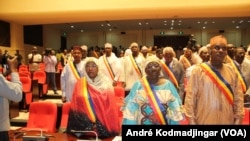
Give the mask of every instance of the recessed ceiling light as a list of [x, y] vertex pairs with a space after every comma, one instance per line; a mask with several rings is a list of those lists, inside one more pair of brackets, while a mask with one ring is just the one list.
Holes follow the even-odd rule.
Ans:
[[206, 29], [205, 25], [204, 27], [201, 28]]
[[138, 23], [141, 27], [142, 23], [141, 22]]
[[241, 26], [236, 26], [237, 29], [241, 28], [239, 27]]
[[71, 24], [71, 28], [74, 28], [73, 24], [72, 26]]
[[235, 21], [232, 21], [232, 23], [235, 23]]
[[200, 24], [200, 21], [196, 22], [199, 24]]

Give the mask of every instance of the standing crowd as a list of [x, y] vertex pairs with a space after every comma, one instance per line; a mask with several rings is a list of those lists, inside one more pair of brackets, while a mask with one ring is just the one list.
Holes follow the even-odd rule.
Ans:
[[[71, 106], [69, 114], [68, 125], [66, 132], [70, 133], [74, 130], [93, 130], [97, 132], [100, 137], [106, 137], [119, 135], [121, 131], [121, 124], [126, 125], [179, 125], [182, 121], [187, 120], [189, 124], [205, 125], [218, 124], [228, 125], [237, 124], [241, 124], [244, 117], [244, 103], [248, 102], [250, 93], [250, 75], [248, 69], [250, 65], [250, 45], [246, 50], [242, 47], [235, 47], [227, 42], [227, 39], [221, 35], [211, 37], [209, 44], [202, 46], [196, 43], [192, 35], [190, 40], [179, 57], [176, 56], [177, 52], [170, 46], [160, 48], [143, 46], [141, 47], [135, 42], [131, 43], [128, 49], [120, 51], [115, 55], [112, 43], [105, 43], [102, 51], [91, 50], [85, 45], [72, 47], [70, 51], [65, 50], [63, 53], [56, 53], [51, 49], [45, 50], [45, 53], [41, 54], [37, 53], [37, 47], [33, 48], [32, 53], [28, 55], [29, 61], [29, 66], [31, 73], [39, 69], [39, 63], [44, 62], [47, 81], [46, 82], [53, 90], [57, 95], [57, 87], [55, 79], [55, 75], [60, 65], [62, 68], [60, 78], [60, 83], [62, 94], [62, 102], [71, 102]], [[13, 61], [7, 59], [9, 64], [11, 74], [14, 82], [7, 82], [1, 74], [0, 81], [1, 86], [0, 99], [20, 101], [20, 96], [18, 89], [14, 91], [12, 87], [19, 88], [20, 81], [13, 68]], [[124, 89], [125, 93], [123, 104], [120, 108], [116, 104], [114, 87], [120, 87]], [[12, 90], [13, 96], [18, 95], [19, 97], [8, 96], [3, 92]], [[0, 131], [7, 131], [7, 125], [0, 126]], [[122, 112], [122, 122], [119, 121], [118, 111]], [[2, 67], [6, 68], [5, 60], [2, 59]], [[7, 103], [1, 100], [0, 104], [6, 106]], [[5, 117], [0, 116], [0, 120], [4, 119], [8, 122]], [[16, 83], [10, 87], [2, 87], [11, 85], [12, 83]]]

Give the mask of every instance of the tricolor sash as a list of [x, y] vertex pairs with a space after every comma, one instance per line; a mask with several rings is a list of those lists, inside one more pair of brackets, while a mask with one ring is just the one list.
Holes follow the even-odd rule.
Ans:
[[161, 109], [165, 109], [164, 108], [161, 104], [155, 93], [156, 92], [152, 90], [146, 78], [147, 77], [143, 77], [141, 80], [141, 82], [145, 90], [148, 95], [149, 101], [152, 108], [155, 116], [156, 116], [156, 118], [161, 125], [165, 125], [166, 123], [164, 116], [162, 113]]
[[184, 56], [182, 57], [184, 62], [188, 65], [189, 68], [191, 65], [188, 59]]
[[171, 81], [172, 83], [173, 81], [173, 83], [178, 89], [178, 86], [179, 88], [178, 83], [173, 73], [162, 60], [160, 62], [161, 66], [163, 69], [163, 71], [165, 71], [169, 77]]
[[241, 72], [237, 66], [236, 65], [234, 61], [228, 56], [227, 57], [227, 58], [234, 69], [238, 76], [238, 78], [240, 82], [243, 92], [244, 94], [246, 91], [246, 83], [244, 79], [242, 74], [241, 73]]
[[233, 105], [233, 94], [232, 90], [230, 86], [226, 80], [221, 76], [220, 72], [219, 72], [216, 70], [210, 65], [206, 62], [207, 63], [201, 63], [200, 65], [201, 67], [209, 78], [215, 83], [219, 90], [223, 91], [222, 92], [225, 96], [230, 104]]
[[110, 75], [112, 79], [113, 80], [114, 80], [114, 76], [115, 77], [111, 67], [108, 62], [107, 57], [106, 59], [106, 55], [103, 56], [104, 63], [106, 67], [107, 68]]
[[135, 61], [135, 60], [132, 55], [130, 55], [130, 59], [132, 63], [133, 67], [137, 73], [139, 77], [142, 77], [142, 74], [139, 67]]
[[81, 80], [82, 92], [81, 90], [84, 102], [83, 104], [87, 107], [87, 111], [85, 111], [89, 119], [94, 123], [96, 122], [96, 118], [93, 103], [91, 97], [89, 95], [87, 88], [88, 88], [87, 83], [86, 77], [83, 77]]
[[73, 62], [74, 61], [70, 61], [69, 64], [70, 67], [73, 73], [73, 74], [77, 80], [80, 79], [80, 75], [77, 69], [76, 68], [76, 67]]

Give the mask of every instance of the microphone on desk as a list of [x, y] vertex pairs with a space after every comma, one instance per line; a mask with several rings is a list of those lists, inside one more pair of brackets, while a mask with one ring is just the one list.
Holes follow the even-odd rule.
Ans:
[[48, 141], [48, 137], [43, 134], [43, 130], [40, 128], [25, 128], [27, 129], [24, 128], [25, 131], [40, 131], [40, 135], [38, 136], [28, 136], [24, 135], [23, 137], [23, 141]]
[[96, 141], [98, 141], [98, 136], [96, 132], [94, 131], [89, 131], [75, 130], [71, 130], [71, 132], [76, 134], [76, 137], [77, 136], [79, 137], [81, 135], [77, 135], [77, 132], [78, 133], [93, 133], [95, 135], [96, 139]]

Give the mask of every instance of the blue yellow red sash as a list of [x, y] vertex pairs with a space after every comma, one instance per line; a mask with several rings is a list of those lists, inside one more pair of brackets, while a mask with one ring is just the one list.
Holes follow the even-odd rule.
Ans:
[[85, 77], [84, 76], [81, 80], [82, 92], [84, 102], [83, 104], [87, 107], [87, 111], [85, 111], [90, 120], [94, 123], [96, 122], [96, 118], [94, 108], [93, 103], [90, 96], [89, 95], [87, 88], [87, 81]]
[[80, 76], [74, 64], [73, 65], [73, 61], [70, 61], [69, 64], [70, 67], [73, 73], [73, 74], [77, 80], [80, 79]]
[[110, 66], [106, 57], [106, 55], [104, 55], [103, 58], [105, 64], [112, 79], [113, 81], [114, 79], [114, 75], [111, 67]]
[[139, 69], [132, 55], [130, 55], [130, 57], [133, 67], [137, 73], [139, 77], [142, 77], [141, 71]]
[[186, 67], [190, 67], [191, 65], [191, 64], [188, 59], [184, 56], [182, 57], [184, 62], [189, 66]]
[[160, 63], [163, 69], [168, 75], [171, 81], [171, 83], [172, 81], [174, 85], [178, 88], [178, 86], [179, 88], [178, 83], [173, 73], [172, 72], [167, 66], [164, 62], [160, 61]]
[[246, 83], [242, 75], [240, 70], [239, 69], [236, 65], [234, 61], [228, 56], [227, 57], [227, 58], [229, 61], [232, 67], [233, 67], [237, 74], [242, 88], [244, 94], [246, 91]]
[[233, 105], [233, 94], [232, 90], [230, 86], [217, 70], [215, 70], [212, 66], [207, 63], [201, 63], [200, 65], [201, 67], [207, 75], [216, 85], [222, 92], [225, 96], [230, 104]]
[[145, 90], [148, 95], [149, 100], [155, 116], [156, 116], [156, 118], [160, 124], [165, 125], [166, 123], [164, 116], [162, 113], [161, 109], [163, 109], [163, 107], [160, 102], [156, 95], [152, 90], [146, 78], [147, 77], [143, 77], [141, 80], [141, 82]]

